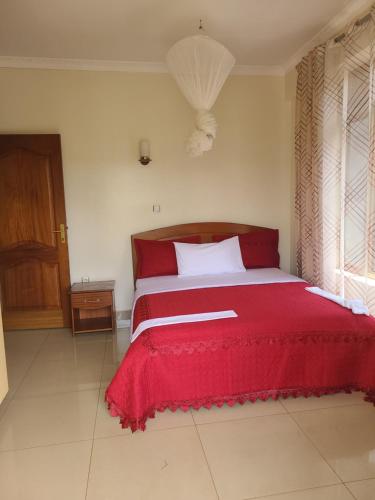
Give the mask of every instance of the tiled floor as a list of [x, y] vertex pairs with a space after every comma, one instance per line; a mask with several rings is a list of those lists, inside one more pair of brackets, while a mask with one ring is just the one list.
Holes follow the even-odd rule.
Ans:
[[0, 408], [0, 498], [6, 500], [207, 500], [215, 499], [236, 500], [254, 499], [279, 500], [375, 500], [375, 408], [362, 400], [362, 394], [328, 396], [317, 398], [261, 402], [228, 408], [159, 414], [156, 419], [150, 421], [146, 432], [133, 434], [120, 428], [117, 420], [109, 416], [103, 401], [104, 391], [128, 345], [128, 331], [119, 331], [117, 336], [98, 334], [72, 337], [69, 331], [52, 330], [47, 331], [7, 333], [5, 337], [11, 391]]

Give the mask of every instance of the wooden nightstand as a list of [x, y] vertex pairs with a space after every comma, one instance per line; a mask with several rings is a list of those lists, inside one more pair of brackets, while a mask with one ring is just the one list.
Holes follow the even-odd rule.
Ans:
[[72, 331], [73, 334], [101, 331], [115, 330], [116, 326], [114, 293], [115, 281], [98, 281], [100, 282], [77, 283], [73, 284], [70, 291], [71, 295]]

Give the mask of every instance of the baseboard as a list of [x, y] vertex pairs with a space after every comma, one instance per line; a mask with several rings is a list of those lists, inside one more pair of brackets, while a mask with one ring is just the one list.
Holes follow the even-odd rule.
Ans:
[[121, 329], [122, 328], [126, 328], [130, 327], [131, 310], [120, 310], [122, 311], [117, 310], [116, 313], [116, 322], [117, 328]]
[[125, 328], [129, 328], [130, 326], [130, 319], [124, 320], [126, 319], [120, 319], [122, 320], [117, 320], [116, 323], [118, 329]]

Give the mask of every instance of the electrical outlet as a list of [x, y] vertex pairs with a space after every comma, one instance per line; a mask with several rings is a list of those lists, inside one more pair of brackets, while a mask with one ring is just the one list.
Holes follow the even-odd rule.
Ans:
[[88, 283], [90, 280], [88, 276], [84, 276], [82, 277], [81, 278], [81, 282], [84, 283]]
[[160, 205], [158, 204], [154, 204], [153, 207], [153, 212], [156, 213], [160, 213], [161, 209]]

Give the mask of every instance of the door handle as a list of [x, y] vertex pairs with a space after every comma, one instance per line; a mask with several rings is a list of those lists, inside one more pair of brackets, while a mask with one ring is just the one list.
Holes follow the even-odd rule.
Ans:
[[66, 243], [66, 229], [69, 229], [63, 224], [61, 224], [59, 225], [60, 229], [58, 230], [52, 230], [53, 233], [60, 233], [60, 239], [61, 243]]

